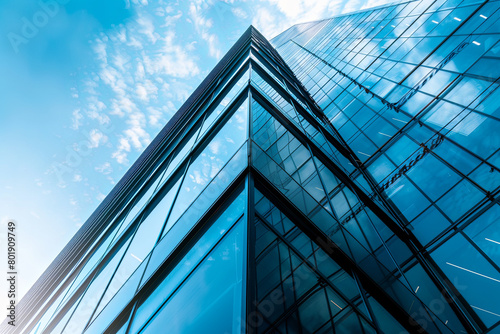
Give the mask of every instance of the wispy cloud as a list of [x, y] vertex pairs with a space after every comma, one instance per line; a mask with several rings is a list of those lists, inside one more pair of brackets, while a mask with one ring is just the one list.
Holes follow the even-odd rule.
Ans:
[[207, 17], [202, 13], [205, 11], [211, 6], [213, 6], [213, 3], [209, 1], [197, 0], [191, 2], [189, 8], [189, 15], [202, 39], [207, 43], [209, 50], [209, 55], [220, 60], [222, 51], [220, 50], [218, 38], [216, 34], [210, 32], [210, 30], [213, 26], [213, 20]]
[[105, 162], [105, 163], [99, 166], [96, 166], [95, 169], [97, 171], [100, 173], [105, 174], [105, 175], [110, 174], [113, 170], [110, 162]]

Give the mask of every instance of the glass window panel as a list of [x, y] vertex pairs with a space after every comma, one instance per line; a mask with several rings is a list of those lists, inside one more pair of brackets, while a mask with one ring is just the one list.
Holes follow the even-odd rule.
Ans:
[[[227, 208], [223, 213], [184, 257], [160, 284], [152, 294], [144, 301], [143, 300], [135, 315], [131, 328], [132, 333], [137, 332], [143, 325], [146, 320], [155, 312], [177, 287], [215, 245], [219, 240], [241, 216], [243, 214], [246, 203], [245, 193], [241, 193]], [[169, 256], [166, 253], [164, 257]], [[168, 239], [168, 234], [165, 239]]]
[[431, 255], [465, 299], [469, 302], [471, 306], [488, 327], [500, 320], [500, 305], [497, 298], [500, 294], [500, 273], [491, 266], [479, 252], [461, 235], [457, 234], [437, 249]]
[[415, 165], [405, 174], [415, 183], [433, 201], [437, 199], [447, 191], [454, 185], [460, 181], [461, 177], [448, 167], [431, 155], [429, 153]]
[[172, 194], [176, 191], [177, 187], [173, 187], [170, 191], [145, 219], [139, 225], [127, 250], [111, 280], [101, 301], [95, 315], [97, 315], [102, 309], [116, 293], [135, 270], [145, 259], [154, 246], [164, 225], [168, 211], [172, 203]]
[[500, 205], [495, 205], [487, 211], [465, 228], [464, 231], [481, 249], [493, 262], [500, 266]]
[[437, 204], [449, 218], [453, 221], [457, 220], [460, 217], [466, 212], [474, 206], [482, 199], [486, 196], [481, 192], [468, 181], [464, 179], [447, 193], [446, 195], [437, 202]]
[[212, 111], [210, 113], [206, 118], [203, 123], [203, 125], [200, 133], [200, 137], [204, 135], [205, 133], [226, 108], [249, 79], [249, 70], [247, 69], [240, 79], [239, 79], [226, 95], [217, 107]]
[[421, 243], [425, 245], [434, 238], [446, 228], [450, 226], [450, 222], [433, 206], [432, 206], [412, 222], [409, 226], [409, 228]]
[[[136, 270], [133, 274], [105, 306], [99, 314], [96, 310], [93, 321], [85, 332], [89, 333], [103, 333], [107, 327], [117, 316], [132, 298], [135, 294], [148, 260], [147, 257]], [[103, 305], [102, 301], [100, 305]]]
[[235, 113], [215, 136], [207, 145], [207, 146], [191, 164], [188, 169], [182, 185], [169, 217], [169, 225], [175, 222], [212, 179], [217, 175], [222, 168], [241, 146], [247, 137], [248, 102], [245, 100]]
[[116, 268], [126, 249], [130, 241], [130, 240], [125, 243], [113, 257], [104, 267], [98, 275], [92, 281], [79, 303], [75, 311], [68, 322], [68, 323], [63, 332], [68, 334], [77, 333], [82, 333], [94, 310], [97, 306], [97, 304], [109, 281], [109, 278]]
[[433, 152], [437, 154], [455, 168], [460, 171], [466, 175], [470, 173], [480, 162], [480, 161], [469, 153], [448, 141], [446, 139], [434, 149], [433, 148]]
[[446, 94], [445, 98], [459, 104], [463, 106], [468, 106], [473, 101], [487, 88], [492, 84], [485, 81], [472, 78], [464, 77], [453, 89]]
[[[330, 318], [329, 308], [326, 297], [324, 289], [321, 289], [312, 296], [307, 299], [303, 304], [299, 306], [299, 312], [302, 328], [306, 330], [310, 333], [314, 332], [325, 324]], [[338, 297], [332, 300], [337, 303], [339, 301]], [[346, 305], [341, 302], [341, 305]], [[337, 312], [340, 311], [337, 307]]]
[[[437, 104], [429, 111], [425, 115], [422, 120], [432, 126], [438, 131], [443, 128], [454, 131], [460, 131], [452, 128], [466, 115], [463, 111], [465, 108], [442, 101]], [[464, 129], [464, 134], [467, 135], [474, 130], [472, 129], [470, 130]]]
[[487, 191], [493, 192], [500, 184], [500, 173], [488, 165], [482, 163], [470, 176], [471, 180], [472, 180]]
[[496, 130], [499, 128], [500, 124], [498, 121], [485, 116], [480, 115], [474, 112], [470, 112], [460, 123], [458, 123], [449, 135], [449, 137], [478, 155], [481, 157], [487, 157], [500, 147], [500, 132]]
[[431, 204], [408, 180], [406, 176], [402, 176], [395, 182], [386, 190], [387, 196], [393, 201], [396, 206], [407, 219], [409, 222], [427, 207]]
[[418, 145], [412, 140], [407, 136], [401, 136], [386, 152], [387, 156], [398, 165], [404, 162], [411, 155], [419, 149], [419, 145]]
[[498, 117], [500, 114], [500, 90], [496, 84], [492, 84], [491, 88], [492, 88], [496, 89], [491, 93], [478, 105], [474, 108], [486, 114], [492, 115]]
[[377, 320], [377, 323], [380, 327], [383, 333], [406, 333], [407, 331], [398, 323], [394, 317], [381, 306], [375, 299], [370, 297], [368, 301], [373, 311], [374, 316]]
[[376, 159], [372, 162], [368, 168], [368, 170], [372, 175], [376, 182], [379, 183], [383, 180], [393, 171], [395, 167], [393, 163], [384, 155], [381, 155]]
[[243, 300], [243, 273], [245, 224], [239, 223], [235, 227], [183, 283], [176, 292], [159, 311], [149, 324], [145, 328], [141, 333], [162, 333], [167, 327], [169, 333], [204, 333], [208, 328], [215, 333], [241, 333], [241, 320]]

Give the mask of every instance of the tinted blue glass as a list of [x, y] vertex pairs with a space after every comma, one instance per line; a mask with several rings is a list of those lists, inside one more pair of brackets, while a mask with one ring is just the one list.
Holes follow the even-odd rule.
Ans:
[[410, 221], [414, 218], [427, 207], [431, 204], [414, 185], [410, 183], [408, 179], [404, 175], [395, 182], [386, 190], [387, 196], [393, 201], [404, 216]]
[[240, 333], [241, 329], [243, 275], [245, 224], [240, 222], [214, 249], [195, 271], [190, 275], [145, 328], [141, 333], [159, 333], [166, 330], [170, 333], [204, 333], [208, 328], [215, 333]]
[[463, 180], [453, 188], [436, 203], [444, 212], [448, 217], [454, 221], [456, 220], [463, 214], [476, 205], [479, 201], [486, 196], [481, 192], [469, 182], [465, 180]]
[[188, 169], [182, 185], [169, 217], [169, 224], [173, 224], [187, 208], [190, 204], [219, 172], [228, 161], [236, 152], [247, 138], [248, 102], [244, 101], [235, 113], [219, 131], [215, 137], [211, 139], [207, 146], [191, 164]]
[[[139, 307], [135, 315], [132, 325], [132, 332], [139, 330], [149, 318], [181, 283], [219, 240], [222, 235], [228, 231], [235, 222], [242, 216], [246, 202], [246, 196], [242, 193], [232, 202], [224, 212], [195, 245], [184, 257], [179, 263], [160, 284], [152, 294]], [[171, 233], [167, 235], [156, 249], [162, 255], [162, 259], [166, 258], [174, 247], [174, 243], [170, 239]], [[152, 261], [148, 268], [151, 272], [156, 268], [158, 264]], [[171, 246], [166, 250], [165, 246]], [[146, 275], [145, 280], [150, 276]]]
[[500, 273], [490, 265], [486, 260], [462, 235], [458, 234], [434, 251], [431, 255], [440, 266], [454, 284], [457, 289], [466, 299], [475, 310], [479, 317], [489, 326], [499, 320], [500, 308], [497, 297], [500, 293]]
[[493, 262], [498, 266], [500, 266], [500, 206], [495, 205], [464, 229], [464, 231]]

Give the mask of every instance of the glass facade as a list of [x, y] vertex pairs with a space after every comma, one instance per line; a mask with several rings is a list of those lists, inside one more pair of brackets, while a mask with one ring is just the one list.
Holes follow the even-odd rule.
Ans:
[[499, 87], [500, 1], [421, 0], [398, 3], [292, 27], [269, 42], [251, 26], [176, 114], [18, 306], [23, 317], [15, 329], [2, 325], [4, 333], [474, 333], [500, 333], [500, 173], [500, 91]]

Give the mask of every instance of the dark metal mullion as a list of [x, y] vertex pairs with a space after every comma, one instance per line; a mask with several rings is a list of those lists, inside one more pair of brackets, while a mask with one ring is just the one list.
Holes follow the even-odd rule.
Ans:
[[488, 330], [485, 331], [485, 333], [492, 333], [497, 329], [500, 327], [500, 321], [497, 321], [494, 325], [490, 326]]
[[[65, 316], [67, 312], [75, 305], [75, 307], [66, 321], [66, 322], [61, 330], [61, 333], [63, 333], [69, 322], [70, 322], [79, 306], [85, 295], [90, 287], [90, 285], [85, 288], [85, 289], [83, 294], [79, 296], [77, 300], [77, 305], [73, 304], [70, 306], [66, 305], [63, 307], [67, 309], [63, 313]], [[60, 318], [56, 320], [58, 321], [54, 323], [54, 320], [51, 321], [49, 325], [51, 325], [45, 327], [41, 334], [48, 334], [58, 325], [60, 321], [64, 319], [64, 315]]]
[[[342, 183], [357, 195], [360, 199], [366, 205], [378, 216], [382, 216], [381, 220], [386, 222], [386, 225], [390, 226], [392, 225], [387, 223], [388, 220], [395, 224], [385, 212], [379, 209], [363, 191], [358, 188], [351, 179], [324, 154], [312, 141], [310, 146], [314, 156], [318, 158], [338, 179]], [[304, 145], [307, 145], [310, 141], [296, 126], [295, 124], [282, 116], [272, 108], [265, 109], [282, 124], [285, 128], [289, 132]], [[400, 229], [398, 224], [396, 229], [398, 234], [406, 232]], [[384, 214], [377, 214], [377, 212], [381, 212]], [[406, 239], [409, 236], [405, 235]], [[377, 207], [374, 209], [371, 207]]]
[[[399, 84], [402, 84], [409, 76], [413, 74], [418, 67], [419, 67], [432, 55], [446, 42], [461, 28], [468, 22], [470, 18], [474, 16], [488, 1], [489, 0], [486, 0], [481, 3], [473, 12], [469, 14], [469, 16], [465, 19], [451, 32], [445, 37], [443, 41], [436, 46], [427, 56], [423, 58], [419, 64], [416, 64], [415, 68], [411, 71], [403, 78], [400, 80]], [[466, 38], [470, 36], [470, 34], [466, 36]], [[426, 11], [422, 12], [423, 13]]]
[[497, 270], [498, 273], [500, 273], [500, 266], [496, 263], [478, 246], [476, 242], [475, 242], [462, 230], [457, 233], [458, 234], [459, 234], [466, 239], [473, 248], [484, 257], [487, 262], [489, 262], [492, 267]]
[[[37, 322], [41, 320], [52, 304], [52, 303], [56, 301], [59, 296], [64, 293], [58, 305], [50, 317], [45, 325], [42, 329], [43, 330], [49, 325], [51, 321], [65, 303], [64, 302], [66, 297], [70, 291], [76, 279], [87, 262], [92, 256], [94, 252], [98, 249], [101, 244], [100, 241], [94, 245], [93, 250], [89, 251], [86, 256], [86, 259], [82, 260], [68, 277], [66, 281], [61, 284], [57, 292], [52, 296], [51, 301], [46, 304], [41, 314], [40, 318]], [[111, 233], [107, 233], [101, 240], [105, 240]], [[67, 288], [65, 287], [69, 287], [67, 291], [63, 291]], [[107, 230], [112, 232], [112, 229]], [[104, 255], [101, 256], [101, 260]], [[91, 273], [90, 271], [87, 276]]]
[[[303, 102], [310, 107], [312, 111], [321, 115], [322, 113], [314, 100], [302, 84], [296, 77], [294, 73], [291, 69], [283, 60], [277, 51], [269, 43], [269, 48], [276, 53], [275, 57], [277, 58], [278, 62], [281, 66], [277, 66], [286, 73], [280, 73], [283, 78], [288, 82], [294, 82], [297, 84], [297, 88], [290, 84], [284, 84], [287, 86], [300, 95], [304, 100]], [[299, 91], [302, 90], [302, 92]]]
[[[47, 325], [44, 329], [51, 331], [59, 322], [63, 318], [66, 313], [73, 305], [76, 300], [79, 300], [78, 303], [79, 304], [85, 295], [88, 289], [92, 283], [109, 263], [123, 245], [127, 242], [130, 235], [131, 227], [135, 226], [135, 222], [125, 231], [119, 239], [113, 246], [111, 251], [103, 255], [100, 261], [96, 264], [94, 268], [80, 284], [80, 286], [75, 290], [70, 298], [66, 301], [64, 305], [56, 315], [52, 319]], [[68, 320], [70, 320], [73, 315], [72, 314]], [[77, 306], [73, 312], [79, 307]]]
[[366, 294], [363, 287], [360, 282], [356, 272], [352, 271], [351, 272], [350, 276], [351, 275], [355, 282], [359, 292], [361, 299], [367, 310], [372, 322], [374, 323], [377, 334], [383, 334], [381, 331], [379, 322], [377, 318], [374, 313], [372, 308], [368, 301]]
[[[349, 152], [346, 147], [339, 143], [337, 139], [332, 136], [327, 130], [324, 134], [326, 140], [330, 142], [337, 150], [341, 154], [346, 158], [353, 163], [353, 160]], [[261, 73], [258, 71], [260, 76], [283, 98], [285, 96], [293, 100], [289, 93], [280, 86], [278, 85], [273, 85], [273, 79], [266, 73]], [[321, 127], [320, 123], [305, 110], [303, 108], [300, 104], [295, 105], [296, 112], [298, 113], [307, 121], [319, 131]], [[259, 92], [261, 96], [264, 94]], [[255, 91], [256, 88], [252, 86]]]
[[[408, 73], [406, 77], [402, 79], [399, 83], [401, 85], [403, 81], [413, 73], [419, 67], [424, 63], [426, 59], [436, 52], [439, 47], [445, 43], [454, 32], [461, 28], [463, 24], [464, 24], [478, 11], [484, 6], [487, 1], [485, 1], [475, 9], [473, 13], [471, 14], [446, 38], [432, 51], [418, 64], [411, 64], [415, 66], [413, 70]], [[451, 85], [461, 74], [458, 75], [448, 86], [444, 88], [442, 92], [435, 96], [433, 100], [418, 113], [414, 116], [410, 116], [408, 117], [413, 118], [406, 124], [410, 124], [415, 117], [415, 119], [435, 100], [437, 100], [440, 95], [445, 92], [449, 85]], [[452, 140], [447, 137], [446, 138], [459, 147], [463, 149], [467, 152], [470, 153], [477, 158], [477, 156], [468, 150], [459, 145]], [[435, 133], [439, 133], [438, 131], [426, 124], [427, 123], [422, 122], [424, 126], [430, 130]], [[403, 110], [400, 111], [407, 116], [409, 115]], [[471, 37], [468, 34], [466, 38]], [[480, 160], [484, 161], [483, 159], [479, 158]]]
[[[158, 194], [161, 182], [168, 167], [168, 164], [158, 177], [161, 178], [160, 179], [148, 201], [145, 203], [144, 210], [140, 214], [140, 218], [133, 233], [130, 237], [130, 242], [127, 246], [123, 255], [114, 271], [99, 300], [96, 305], [96, 307], [92, 313], [86, 326], [85, 325], [85, 329], [89, 326], [94, 315], [98, 308], [100, 303], [104, 297], [105, 294], [121, 264], [136, 235], [142, 224], [147, 217], [156, 207], [157, 203], [155, 203], [155, 206], [146, 214], [147, 209], [152, 205], [151, 203], [158, 198]], [[173, 160], [174, 156], [172, 155], [169, 160], [169, 164]], [[150, 257], [148, 257], [147, 260], [149, 262]], [[111, 243], [108, 247], [109, 250]], [[156, 243], [155, 241], [153, 248]]]
[[[253, 301], [256, 300], [256, 286], [257, 282], [255, 245], [256, 241], [255, 216], [255, 200], [253, 176], [248, 172], [245, 181], [246, 200], [245, 217], [247, 226], [246, 231], [246, 270], [245, 274], [246, 282], [246, 288], [244, 292], [243, 304], [246, 306], [243, 312], [242, 319], [245, 319], [245, 327], [241, 326], [248, 333], [253, 333], [250, 315], [256, 313], [257, 308]], [[253, 118], [252, 95], [250, 89], [247, 90], [248, 98], [248, 116], [247, 120], [248, 124], [247, 129], [247, 168], [252, 164], [252, 148], [253, 128]], [[252, 79], [253, 72], [252, 61], [249, 62], [250, 73], [249, 86]]]
[[[184, 159], [176, 168], [172, 173], [169, 182], [172, 182], [172, 176], [180, 170], [185, 169], [181, 178], [179, 188], [178, 188], [174, 197], [173, 202], [166, 216], [164, 224], [160, 232], [157, 242], [161, 239], [162, 236], [173, 208], [176, 203], [177, 199], [190, 166], [206, 146], [209, 140], [215, 136], [229, 119], [237, 110], [241, 102], [243, 102], [246, 97], [244, 92], [248, 93], [247, 88], [243, 88], [240, 92], [233, 100], [231, 104], [226, 107], [225, 112], [221, 114], [213, 124], [211, 130], [213, 131], [206, 131], [203, 136], [194, 142], [192, 147], [186, 155]], [[201, 135], [201, 126], [200, 129], [197, 135]]]
[[[126, 245], [125, 250], [118, 263], [105, 286], [101, 294], [101, 296], [98, 300], [95, 307], [92, 312], [83, 330], [87, 329], [93, 319], [93, 317], [100, 305], [108, 289], [123, 261], [127, 254], [127, 252], [133, 242], [138, 230], [139, 230], [142, 225], [142, 223], [145, 219], [144, 215], [141, 215], [140, 222], [136, 226], [135, 230], [130, 237], [130, 242]], [[103, 310], [106, 306], [105, 304]], [[115, 253], [115, 255], [117, 254], [119, 253]]]
[[[327, 303], [329, 312], [329, 317], [328, 321], [323, 324], [322, 327], [329, 323], [331, 327], [333, 334], [337, 333], [336, 332], [334, 318], [337, 314], [333, 316], [332, 306], [329, 302], [328, 294], [326, 288], [323, 288], [323, 293]], [[353, 312], [356, 316], [358, 312], [356, 312], [357, 308], [354, 308], [352, 304], [351, 308]], [[342, 308], [338, 314], [342, 313], [343, 309]], [[315, 255], [314, 253], [313, 256]]]
[[[260, 213], [256, 212], [256, 215], [276, 237], [290, 249], [293, 253], [296, 256], [312, 271], [323, 281], [337, 294], [354, 310], [359, 310], [350, 299], [345, 296], [343, 292], [329, 281], [328, 277], [318, 270], [314, 264], [309, 260], [294, 246], [283, 236], [268, 222], [266, 218], [261, 215]], [[312, 256], [315, 257], [316, 253], [314, 250]], [[314, 240], [309, 238], [311, 242], [315, 243]], [[365, 318], [366, 317], [363, 313], [362, 317]], [[370, 322], [370, 319], [366, 318], [367, 321]], [[301, 229], [297, 227], [299, 231]], [[277, 211], [279, 209], [276, 207]], [[287, 215], [281, 213], [285, 216]]]
[[[431, 253], [443, 245], [457, 234], [461, 234], [469, 243], [474, 248], [500, 273], [500, 266], [490, 259], [490, 257], [480, 249], [480, 248], [472, 239], [468, 237], [464, 230], [480, 216], [497, 204], [500, 200], [500, 198], [494, 202], [488, 205], [478, 212], [475, 212], [478, 210], [473, 210], [474, 214], [472, 218], [470, 218], [468, 223], [458, 222], [447, 228], [436, 237], [435, 240], [430, 242], [431, 245], [426, 248], [426, 253]], [[432, 247], [432, 251], [428, 249]]]
[[[133, 207], [140, 199], [141, 193], [144, 194], [148, 189], [148, 187], [143, 187], [144, 191], [138, 191], [135, 195], [134, 201], [130, 201], [127, 203], [131, 203], [128, 209], [127, 208], [122, 211], [121, 217], [117, 219], [112, 219], [115, 221], [121, 221], [123, 224], [123, 221], [127, 216], [130, 212], [130, 211]], [[169, 160], [167, 157], [167, 159], [163, 159], [163, 163], [162, 161], [158, 166], [156, 166], [154, 173], [155, 173], [162, 168], [164, 168], [160, 166], [165, 163], [165, 161]], [[111, 232], [108, 234], [107, 232], [106, 234], [102, 239], [102, 241], [104, 241], [106, 237], [115, 229], [119, 228], [119, 226], [116, 226], [116, 227], [109, 230]], [[145, 182], [151, 185], [156, 181], [156, 177], [153, 181], [153, 178], [151, 178]], [[113, 244], [113, 239], [110, 244], [109, 246], [108, 244], [108, 251], [110, 246], [111, 248]], [[91, 257], [94, 251], [92, 251], [88, 253]], [[155, 191], [152, 195], [152, 197], [155, 196]], [[99, 246], [101, 242], [98, 242], [97, 247]], [[87, 260], [83, 261], [82, 262], [82, 263], [87, 262]], [[236, 77], [231, 78], [234, 80], [235, 78]], [[158, 175], [159, 178], [162, 175]], [[146, 205], [148, 205], [148, 202], [146, 202]], [[192, 130], [188, 130], [188, 132], [190, 131]], [[158, 188], [159, 184], [157, 184]], [[173, 156], [170, 157], [173, 158]], [[53, 318], [53, 317], [54, 316], [50, 317]], [[151, 197], [150, 200], [151, 202]], [[122, 212], [127, 212], [125, 213]]]
[[[295, 302], [288, 310], [283, 313], [272, 323], [268, 322], [269, 326], [263, 333], [267, 334], [270, 333], [277, 333], [271, 330], [277, 331], [277, 326], [285, 321], [295, 312], [299, 313], [299, 307], [310, 297], [315, 293], [323, 289], [319, 282], [318, 282], [309, 289], [301, 296], [295, 300]], [[300, 326], [300, 330], [304, 330], [304, 326]], [[298, 317], [299, 322], [300, 324], [300, 317]]]
[[[265, 66], [267, 65], [265, 64], [270, 62], [267, 60], [262, 60], [265, 59], [262, 55], [258, 55], [262, 57], [259, 59], [261, 64], [266, 67], [275, 75], [278, 80], [279, 80], [280, 75], [284, 80], [285, 81], [281, 83], [285, 86], [278, 85], [283, 89], [286, 87], [291, 90], [293, 90], [296, 96], [300, 99], [300, 98], [304, 99], [303, 103], [309, 106], [309, 102], [305, 99], [303, 95], [304, 93], [299, 91], [298, 89], [293, 86], [291, 79], [279, 72], [277, 73], [273, 73], [272, 69], [276, 70], [272, 66]], [[270, 76], [267, 72], [267, 71], [262, 68], [260, 64], [252, 60], [258, 67], [260, 71], [258, 72], [265, 72], [266, 76], [271, 78], [271, 79], [274, 83], [275, 79]]]
[[[381, 242], [384, 247], [388, 253], [396, 268], [400, 273], [400, 274], [406, 281], [409, 287], [410, 285], [406, 278], [403, 274], [400, 267], [389, 250], [385, 242], [380, 235], [380, 234], [373, 224], [370, 218], [369, 219], [374, 230]], [[336, 216], [334, 212], [334, 208], [331, 202], [330, 197], [327, 191], [321, 176], [319, 172], [318, 173], [319, 178], [320, 176], [320, 180], [328, 201], [333, 212], [340, 225], [340, 220]], [[373, 254], [375, 252], [371, 245], [366, 237], [364, 230], [360, 228], [361, 232], [365, 238]], [[342, 191], [342, 195], [345, 199], [351, 212], [354, 212], [351, 205]], [[311, 156], [315, 157], [308, 143], [307, 147], [310, 152]], [[313, 162], [315, 166], [317, 171], [319, 170], [313, 157]], [[359, 225], [356, 218], [355, 220], [358, 225]], [[362, 203], [360, 200], [359, 204], [362, 205]], [[322, 133], [321, 129], [318, 130]], [[339, 193], [341, 190], [339, 187]], [[341, 228], [342, 232], [344, 230]], [[293, 106], [293, 101], [292, 104]]]

